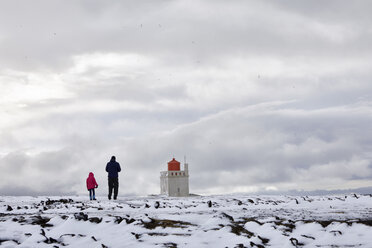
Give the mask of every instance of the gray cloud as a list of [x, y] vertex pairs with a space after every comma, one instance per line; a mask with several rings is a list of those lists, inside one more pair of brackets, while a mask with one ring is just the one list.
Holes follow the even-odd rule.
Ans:
[[166, 169], [166, 163], [174, 156], [181, 161], [185, 154], [190, 164], [191, 176], [191, 191], [196, 193], [261, 192], [267, 189], [288, 190], [330, 190], [370, 187], [372, 180], [371, 146], [372, 134], [368, 131], [371, 120], [371, 29], [370, 4], [365, 2], [328, 1], [320, 6], [315, 2], [265, 1], [197, 1], [193, 2], [171, 1], [112, 2], [90, 1], [67, 2], [63, 1], [5, 1], [0, 4], [0, 168], [0, 194], [85, 194], [84, 181], [90, 171], [94, 172], [100, 186], [98, 194], [106, 194], [106, 174], [104, 167], [111, 155], [116, 155], [124, 168], [121, 178], [121, 193], [126, 194], [138, 194], [159, 193], [159, 171]]
[[162, 57], [165, 61], [188, 62], [205, 62], [212, 64], [229, 56], [273, 56], [316, 57], [321, 56], [323, 60], [329, 57], [370, 56], [369, 42], [371, 38], [370, 32], [365, 32], [369, 27], [371, 19], [369, 15], [370, 3], [360, 2], [352, 6], [346, 2], [328, 2], [328, 7], [302, 1], [298, 4], [268, 1], [239, 1], [227, 4], [222, 1], [186, 3], [179, 1], [167, 1], [154, 3], [150, 1], [143, 1], [135, 4], [130, 1], [106, 4], [95, 1], [80, 1], [74, 4], [61, 1], [30, 3], [23, 1], [11, 1], [2, 3], [1, 14], [3, 20], [1, 26], [1, 42], [2, 64], [28, 69], [65, 68], [69, 66], [73, 55], [95, 52], [126, 52]]
[[[292, 188], [284, 186], [289, 183], [306, 190], [311, 190], [317, 187], [328, 188], [328, 181], [335, 178], [346, 184], [348, 180], [371, 180], [372, 176], [370, 164], [371, 151], [370, 135], [363, 132], [370, 122], [372, 117], [363, 111], [369, 111], [362, 106], [314, 111], [294, 110], [283, 104], [260, 105], [226, 111], [177, 128], [171, 131], [149, 134], [139, 137], [112, 136], [105, 138], [97, 134], [102, 139], [82, 138], [82, 133], [71, 134], [62, 141], [69, 146], [59, 151], [43, 152], [36, 155], [27, 155], [21, 152], [5, 156], [1, 162], [1, 168], [8, 173], [20, 176], [35, 175], [28, 180], [34, 181], [36, 189], [48, 188], [54, 192], [61, 190], [67, 192], [82, 192], [84, 178], [89, 171], [95, 172], [99, 182], [105, 185], [105, 177], [104, 166], [111, 155], [115, 154], [123, 165], [122, 192], [128, 194], [157, 193], [159, 171], [166, 169], [166, 163], [173, 155], [180, 160], [186, 155], [190, 164], [192, 188], [195, 192], [207, 192], [215, 187], [226, 190], [235, 190], [247, 187], [258, 187], [257, 191], [269, 185], [285, 190]], [[308, 186], [313, 180], [317, 182], [314, 188]], [[8, 178], [13, 178], [8, 175], [1, 180], [6, 184]], [[60, 180], [54, 180], [57, 175]], [[53, 177], [53, 183], [48, 179]], [[51, 189], [50, 184], [56, 185]], [[108, 134], [107, 130], [101, 133]], [[343, 168], [341, 174], [339, 168]], [[353, 122], [357, 119], [358, 123]]]

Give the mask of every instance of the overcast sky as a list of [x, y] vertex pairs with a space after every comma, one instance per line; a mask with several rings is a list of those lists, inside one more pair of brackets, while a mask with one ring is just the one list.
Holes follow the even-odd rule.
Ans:
[[106, 163], [114, 154], [124, 170], [120, 174], [120, 194], [146, 195], [160, 193], [160, 171], [167, 170], [167, 163], [173, 156], [182, 163], [186, 155], [190, 171], [190, 191], [199, 194], [215, 194], [272, 190], [334, 190], [372, 186], [372, 3], [368, 1], [224, 1], [220, 0], [188, 1], [175, 0], [121, 1], [25, 1], [11, 0], [0, 2], [0, 194], [86, 194], [85, 180], [91, 170], [100, 185], [97, 194], [107, 194]]

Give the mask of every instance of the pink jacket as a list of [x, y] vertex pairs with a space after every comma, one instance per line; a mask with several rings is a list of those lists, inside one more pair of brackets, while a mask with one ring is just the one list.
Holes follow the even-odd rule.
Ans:
[[97, 187], [98, 187], [98, 185], [94, 177], [94, 174], [91, 172], [90, 172], [88, 177], [86, 181], [88, 191], [89, 189], [93, 189]]

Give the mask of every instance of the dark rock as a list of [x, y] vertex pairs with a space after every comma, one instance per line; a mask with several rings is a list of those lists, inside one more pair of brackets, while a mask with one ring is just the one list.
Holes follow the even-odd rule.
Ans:
[[91, 236], [92, 239], [97, 242], [97, 239], [93, 236]]
[[13, 239], [0, 239], [0, 245], [4, 242], [10, 241], [15, 243], [19, 245], [21, 243], [17, 240]]
[[47, 201], [46, 202], [42, 201], [41, 202], [43, 205], [45, 202], [45, 205], [63, 204], [73, 203], [72, 202], [74, 201], [71, 199], [65, 199], [53, 200], [47, 199]]
[[130, 219], [125, 218], [127, 224], [131, 224], [131, 223], [135, 222], [135, 219], [132, 218]]
[[17, 219], [17, 222], [20, 223], [25, 223], [26, 221], [25, 217], [24, 216], [20, 216], [14, 219]]
[[284, 231], [288, 232], [292, 232], [295, 227], [296, 227], [295, 224], [291, 223], [290, 221], [286, 222], [284, 222], [281, 220], [279, 221], [275, 221], [274, 223], [278, 226], [282, 226], [286, 227], [284, 229]]
[[132, 236], [133, 234], [137, 240], [140, 239], [141, 235], [139, 234], [137, 234], [133, 232], [131, 232]]
[[238, 199], [234, 199], [234, 201], [236, 201], [238, 205], [242, 205], [243, 204], [241, 200]]
[[102, 248], [107, 248], [109, 247], [103, 244], [101, 244]]
[[248, 202], [254, 204], [254, 201], [252, 199], [248, 199]]
[[150, 208], [150, 204], [149, 206], [146, 202], [145, 207], [146, 208]]
[[102, 222], [102, 218], [95, 217], [91, 217], [90, 219], [89, 217], [89, 221], [92, 223], [100, 224], [98, 223]]
[[304, 244], [299, 242], [296, 238], [290, 238], [290, 241], [292, 245], [296, 247], [303, 246]]
[[83, 213], [84, 212], [82, 212], [74, 214], [74, 216], [76, 220], [82, 220], [87, 221], [88, 219], [88, 215]]
[[244, 244], [238, 244], [233, 248], [246, 248], [248, 247], [244, 246]]
[[163, 243], [164, 247], [169, 248], [177, 248], [177, 244], [175, 243], [169, 242], [171, 243], [164, 243], [164, 245]]
[[167, 228], [165, 227], [173, 228], [186, 228], [190, 226], [194, 226], [194, 225], [188, 222], [179, 221], [164, 219], [154, 219], [150, 218], [150, 222], [144, 222], [141, 220], [142, 223], [146, 229], [156, 229], [154, 228], [158, 227]]
[[266, 248], [262, 245], [260, 244], [255, 244], [255, 243], [251, 241], [250, 244], [251, 247]]
[[338, 230], [334, 230], [329, 232], [333, 233], [334, 236], [342, 235], [342, 232]]
[[260, 225], [262, 225], [264, 224], [260, 222], [254, 218], [244, 218], [244, 220], [243, 218], [244, 222], [254, 222]]
[[50, 227], [54, 226], [52, 224], [48, 224], [48, 223], [50, 220], [50, 218], [40, 216], [41, 215], [36, 216], [32, 216], [30, 221], [26, 221], [33, 225], [39, 225], [44, 228], [46, 227]]
[[74, 201], [73, 200], [69, 198], [70, 199], [60, 199], [59, 201], [66, 204], [67, 203], [73, 203]]
[[57, 240], [51, 237], [47, 238], [46, 239], [44, 242], [44, 243], [51, 244], [55, 243], [59, 243]]
[[372, 226], [372, 219], [367, 219], [365, 220], [358, 220], [357, 223], [363, 224], [367, 226]]
[[124, 218], [120, 217], [121, 216], [116, 216], [115, 219], [114, 223], [119, 224], [123, 221]]
[[303, 237], [310, 239], [315, 240], [315, 238], [311, 236], [305, 235], [300, 235]]
[[333, 221], [331, 220], [319, 220], [321, 221], [316, 221], [324, 228], [331, 224]]
[[249, 238], [253, 237], [254, 235], [255, 234], [247, 230], [242, 226], [236, 223], [231, 224], [233, 225], [229, 225], [231, 228], [231, 233], [233, 233], [239, 236], [243, 234]]
[[234, 218], [231, 216], [223, 212], [222, 213], [221, 215], [226, 218], [228, 219], [232, 222], [234, 222]]
[[207, 203], [209, 208], [213, 207], [212, 206], [212, 201], [209, 200]]
[[164, 233], [160, 233], [151, 232], [147, 233], [147, 235], [152, 236], [167, 236], [170, 234]]
[[261, 243], [265, 244], [269, 243], [270, 240], [266, 238], [264, 238], [258, 235], [258, 238], [263, 242]]
[[59, 237], [62, 238], [64, 236], [69, 236], [74, 237], [77, 235], [75, 234], [64, 234]]
[[160, 206], [160, 202], [158, 201], [156, 201], [154, 205], [155, 209], [158, 209]]
[[8, 205], [7, 207], [7, 211], [12, 211], [14, 209], [12, 207]]

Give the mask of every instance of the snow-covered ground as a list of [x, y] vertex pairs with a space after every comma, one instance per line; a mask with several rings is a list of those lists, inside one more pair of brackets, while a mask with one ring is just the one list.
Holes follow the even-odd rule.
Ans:
[[183, 198], [170, 198], [158, 196], [121, 198], [115, 202], [104, 199], [93, 201], [87, 200], [88, 196], [74, 197], [10, 197], [0, 196], [0, 247], [7, 247], [164, 247], [372, 247], [372, 195], [348, 195], [308, 197], [278, 196], [225, 195], [215, 196], [198, 196]]

